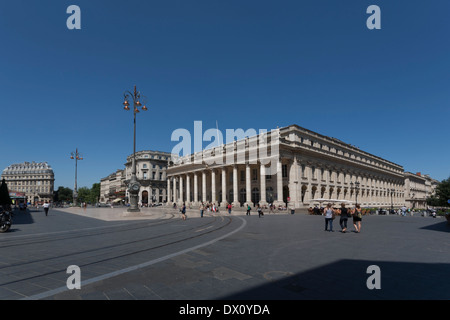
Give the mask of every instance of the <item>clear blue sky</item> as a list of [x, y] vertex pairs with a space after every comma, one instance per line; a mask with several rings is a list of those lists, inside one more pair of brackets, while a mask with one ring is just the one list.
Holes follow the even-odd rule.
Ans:
[[[48, 162], [55, 171], [55, 186], [74, 187], [74, 163], [69, 154], [78, 147], [85, 159], [79, 163], [78, 186], [89, 186], [123, 166], [127, 155], [132, 153], [132, 112], [123, 111], [123, 92], [136, 85], [148, 98], [149, 112], [137, 114], [137, 148], [170, 151], [177, 143], [171, 141], [171, 133], [178, 128], [193, 130], [194, 120], [203, 121], [203, 129], [215, 128], [217, 119], [220, 130], [242, 128], [268, 129], [295, 124], [357, 146], [363, 150], [404, 166], [406, 171], [427, 173], [440, 181], [450, 176], [449, 124], [450, 120], [450, 2], [446, 0], [419, 1], [355, 0], [289, 1], [245, 0], [83, 1], [85, 0], [2, 1], [0, 5], [0, 120], [0, 171], [11, 164], [25, 161]], [[371, 3], [381, 7], [381, 30], [368, 30], [366, 9]], [[68, 30], [66, 8], [73, 3], [81, 8], [81, 30]]]

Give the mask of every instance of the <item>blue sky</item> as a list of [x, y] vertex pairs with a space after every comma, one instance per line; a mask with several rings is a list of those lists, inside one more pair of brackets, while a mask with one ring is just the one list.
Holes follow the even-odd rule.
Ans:
[[[78, 169], [78, 186], [89, 186], [123, 166], [126, 156], [132, 153], [132, 112], [123, 111], [123, 92], [136, 86], [148, 99], [149, 112], [137, 114], [137, 149], [169, 151], [178, 143], [171, 141], [171, 133], [178, 128], [193, 130], [194, 121], [202, 121], [204, 130], [215, 127], [218, 120], [220, 130], [243, 128], [268, 129], [295, 124], [357, 146], [363, 150], [404, 166], [406, 171], [426, 173], [439, 180], [449, 177], [450, 60], [449, 21], [450, 2], [446, 0], [420, 1], [353, 0], [339, 1], [332, 0], [288, 1], [246, 0], [82, 1], [32, 1], [2, 1], [0, 5], [0, 76], [1, 110], [0, 171], [10, 164], [27, 161], [47, 161], [55, 171], [55, 187], [74, 185], [74, 163], [69, 154], [77, 148], [85, 156]], [[81, 8], [81, 30], [68, 30], [66, 8], [73, 3]], [[381, 8], [381, 30], [368, 30], [366, 8], [373, 3]]]

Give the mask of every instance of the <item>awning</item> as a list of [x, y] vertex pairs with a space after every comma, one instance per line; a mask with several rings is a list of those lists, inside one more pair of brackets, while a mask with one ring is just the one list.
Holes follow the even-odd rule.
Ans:
[[316, 199], [313, 199], [309, 201], [316, 202], [335, 202], [348, 203], [352, 203], [352, 201], [340, 199], [331, 199], [320, 198]]
[[114, 200], [111, 202], [115, 203], [119, 202], [123, 200], [122, 198], [119, 198]]

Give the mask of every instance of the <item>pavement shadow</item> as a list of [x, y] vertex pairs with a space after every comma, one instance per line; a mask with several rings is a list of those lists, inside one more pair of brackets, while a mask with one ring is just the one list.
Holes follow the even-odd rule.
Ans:
[[[418, 300], [433, 300], [450, 299], [450, 282], [447, 281], [450, 264], [442, 263], [416, 263], [356, 260], [341, 260], [336, 262], [293, 275], [272, 279], [266, 284], [220, 298], [226, 300]], [[369, 289], [367, 283], [374, 283], [375, 273], [367, 268], [372, 265], [379, 266], [379, 276], [380, 289]]]
[[437, 231], [446, 232], [450, 233], [450, 224], [444, 218], [444, 221], [441, 221], [437, 223], [427, 226], [421, 228], [421, 229], [428, 230]]
[[12, 225], [29, 224], [35, 223], [34, 222], [34, 220], [28, 209], [24, 211], [16, 210], [14, 211], [12, 219]]

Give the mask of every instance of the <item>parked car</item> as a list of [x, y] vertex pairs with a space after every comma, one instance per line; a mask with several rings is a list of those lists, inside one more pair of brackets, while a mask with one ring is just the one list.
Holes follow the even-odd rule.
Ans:
[[98, 203], [97, 202], [96, 207], [110, 207], [110, 204], [104, 203]]

